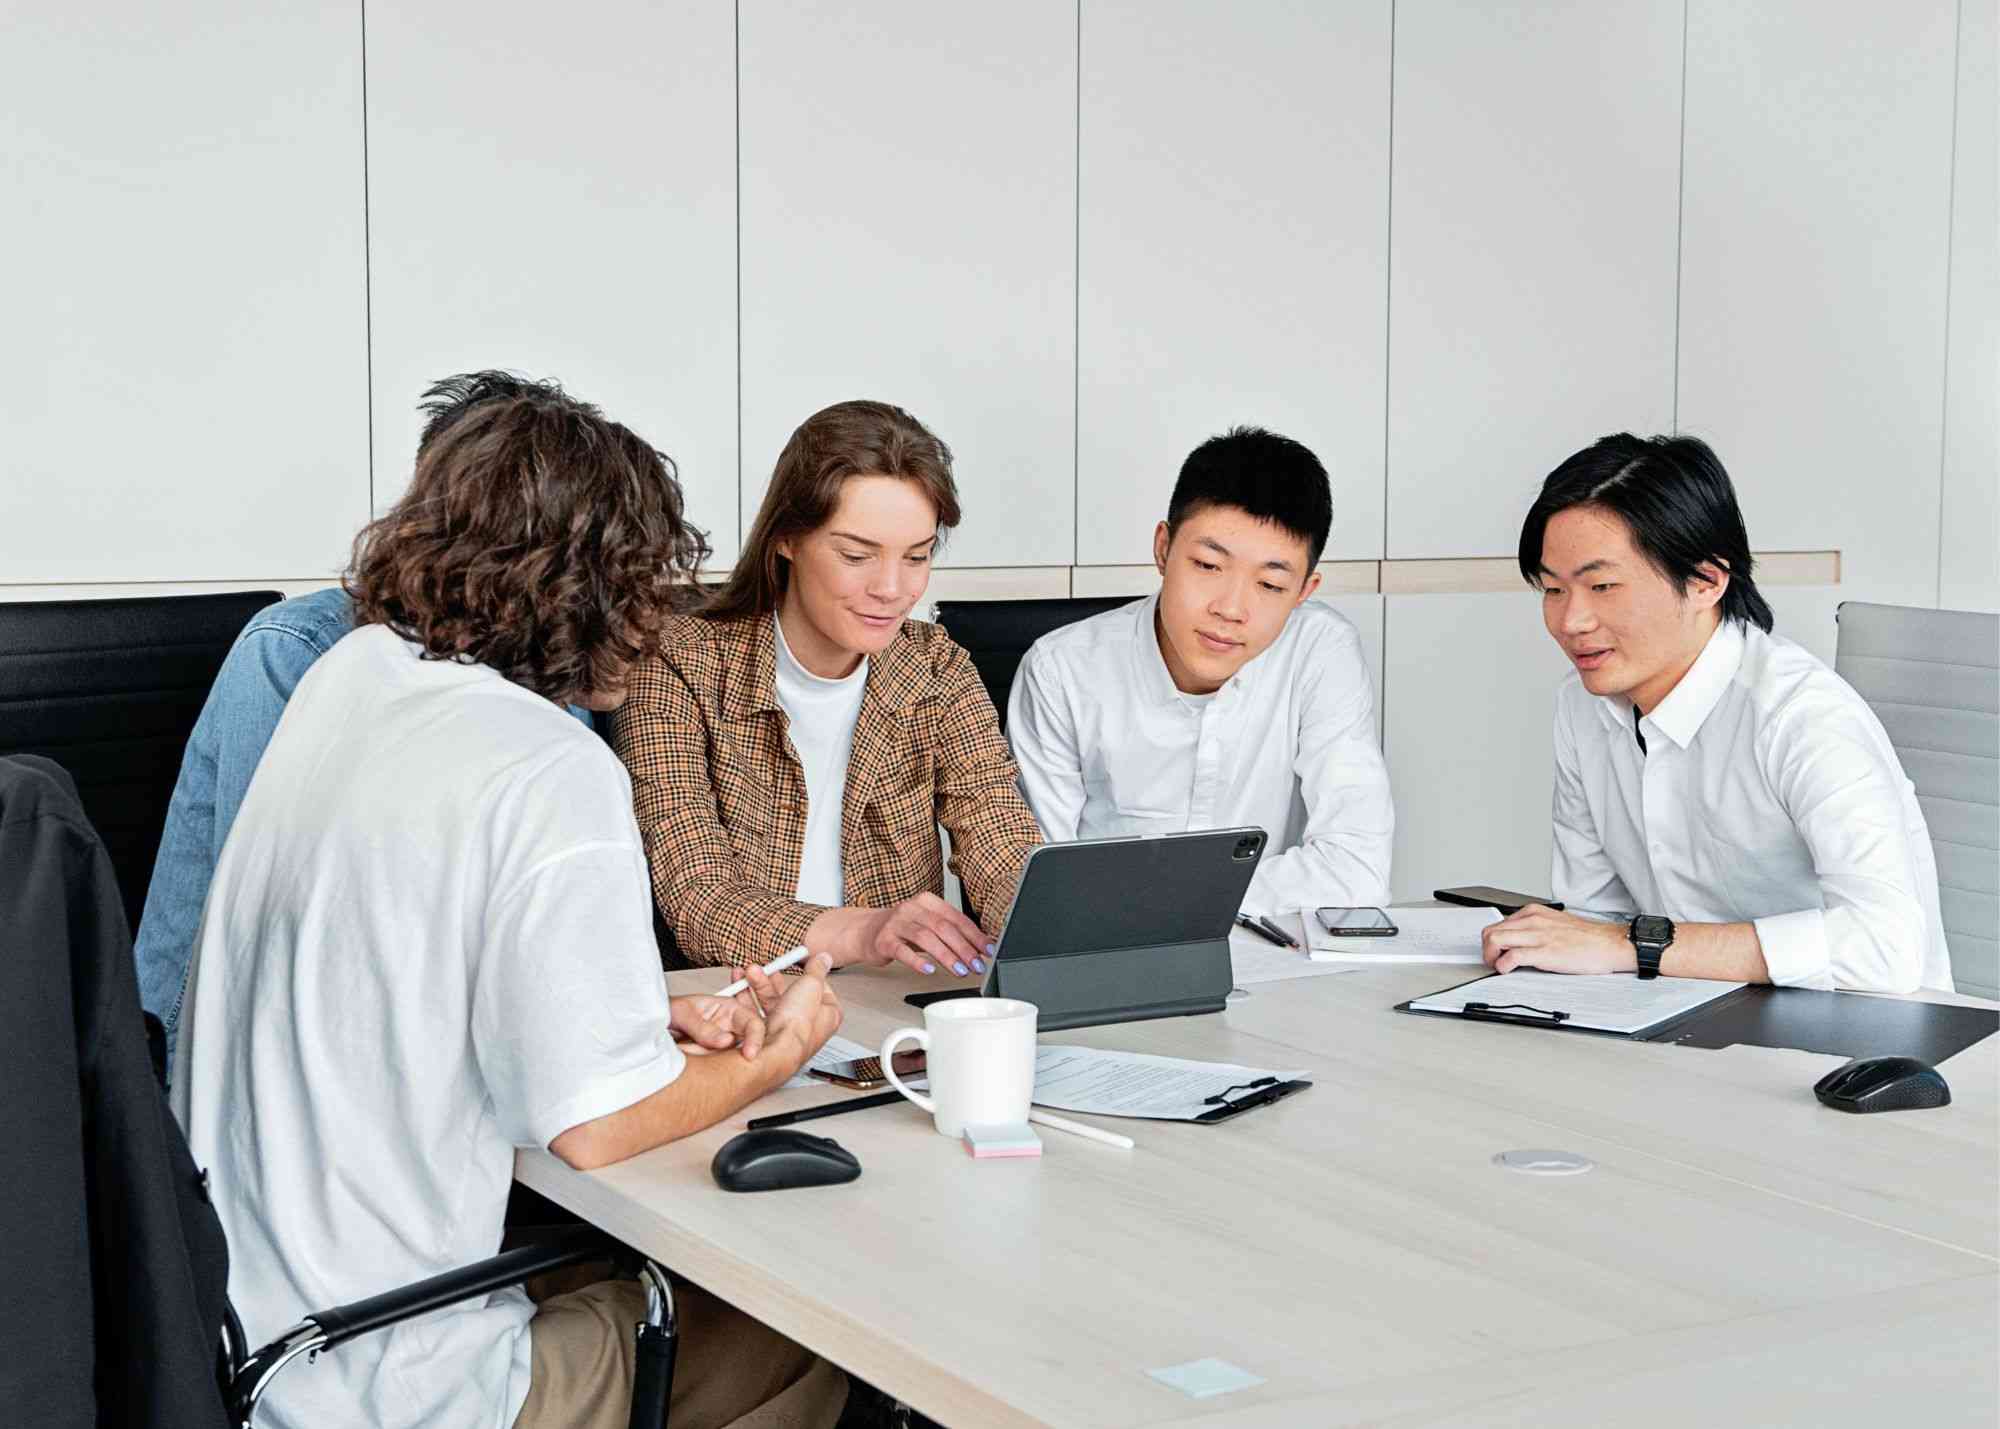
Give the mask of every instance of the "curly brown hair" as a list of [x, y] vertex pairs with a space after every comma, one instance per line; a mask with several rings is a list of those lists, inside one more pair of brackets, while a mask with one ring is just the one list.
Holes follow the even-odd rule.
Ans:
[[360, 531], [343, 585], [355, 604], [355, 624], [382, 623], [422, 647], [425, 658], [482, 664], [560, 704], [621, 690], [632, 662], [655, 651], [665, 617], [691, 602], [694, 572], [709, 550], [703, 534], [685, 523], [682, 496], [672, 461], [629, 430], [551, 384], [532, 384], [529, 392], [472, 403], [420, 449], [411, 486], [391, 510]]

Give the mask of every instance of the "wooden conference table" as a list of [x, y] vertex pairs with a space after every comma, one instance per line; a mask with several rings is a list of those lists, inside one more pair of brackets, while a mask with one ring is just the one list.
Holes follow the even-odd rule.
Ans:
[[[1391, 1004], [1459, 982], [1472, 970], [1428, 964], [1254, 984], [1221, 1014], [1048, 1033], [1047, 1040], [1310, 1072], [1313, 1089], [1216, 1126], [1102, 1119], [1139, 1143], [1125, 1152], [1044, 1129], [1042, 1159], [973, 1162], [914, 1106], [879, 1108], [811, 1125], [857, 1154], [864, 1174], [848, 1186], [733, 1196], [713, 1184], [708, 1161], [751, 1113], [677, 1144], [586, 1175], [540, 1152], [520, 1155], [518, 1179], [948, 1426], [1476, 1424], [1994, 1424], [2000, 1410], [2000, 1036], [1945, 1062], [1955, 1104], [1942, 1110], [1852, 1117], [1819, 1107], [1809, 1088], [1839, 1058], [1748, 1047], [1707, 1050], [1396, 1014]], [[896, 971], [841, 974], [846, 1036], [871, 1045], [893, 1027], [921, 1021], [901, 994], [938, 981]], [[1197, 1400], [1145, 1372], [1214, 1357], [1262, 1378], [1263, 1384]], [[1562, 1148], [1597, 1163], [1581, 1176], [1525, 1176], [1492, 1163], [1500, 1150]], [[753, 1108], [758, 1115], [842, 1095], [821, 1087], [784, 1091]], [[673, 975], [677, 992], [714, 988], [725, 975], [716, 970]]]

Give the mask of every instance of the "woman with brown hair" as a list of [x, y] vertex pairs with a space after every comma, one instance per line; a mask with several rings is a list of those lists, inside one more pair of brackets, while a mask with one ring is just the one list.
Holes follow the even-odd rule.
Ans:
[[[939, 539], [960, 517], [949, 449], [904, 410], [877, 402], [845, 401], [813, 415], [791, 435], [731, 578], [701, 612], [671, 620], [657, 655], [636, 665], [613, 740], [630, 773], [658, 909], [693, 963], [762, 964], [801, 944], [843, 965], [903, 963], [924, 972], [983, 973], [1026, 855], [1041, 839], [991, 703], [966, 653], [935, 626], [906, 618], [924, 594]], [[979, 921], [945, 903], [940, 825], [951, 835], [951, 861]]]

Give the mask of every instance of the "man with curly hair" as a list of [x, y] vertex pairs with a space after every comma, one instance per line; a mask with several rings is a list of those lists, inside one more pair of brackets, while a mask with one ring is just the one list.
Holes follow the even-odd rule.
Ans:
[[[162, 834], [133, 950], [143, 1009], [159, 1022], [164, 1041], [160, 1056], [171, 1065], [194, 943], [215, 866], [258, 764], [291, 695], [312, 665], [355, 626], [353, 604], [346, 590], [338, 586], [278, 602], [255, 615], [239, 633], [216, 676], [185, 749]], [[596, 409], [563, 395], [559, 387], [497, 369], [456, 374], [431, 384], [419, 405], [427, 417], [419, 439], [419, 455], [470, 409], [485, 402], [537, 394], [567, 401], [593, 414]], [[574, 707], [571, 712], [589, 725], [590, 713]]]
[[[231, 1295], [253, 1343], [271, 1339], [308, 1308], [351, 1301], [476, 1261], [498, 1251], [516, 1148], [542, 1147], [580, 1169], [601, 1166], [709, 1127], [792, 1076], [840, 1024], [823, 957], [783, 992], [755, 978], [760, 1008], [714, 998], [669, 998], [653, 937], [646, 865], [623, 766], [564, 706], [610, 711], [689, 581], [703, 544], [686, 525], [669, 463], [635, 434], [553, 388], [473, 403], [423, 447], [408, 494], [359, 536], [346, 584], [355, 624], [299, 681], [255, 772], [213, 874], [185, 999], [172, 1096], [197, 1161], [208, 1168], [231, 1250]], [[640, 1293], [632, 1281], [608, 1281], [536, 1304], [512, 1289], [358, 1339], [277, 1381], [264, 1402], [272, 1425], [623, 1425], [629, 1408]], [[676, 1425], [829, 1426], [846, 1400], [845, 1378], [801, 1348], [687, 1287], [673, 1416]]]

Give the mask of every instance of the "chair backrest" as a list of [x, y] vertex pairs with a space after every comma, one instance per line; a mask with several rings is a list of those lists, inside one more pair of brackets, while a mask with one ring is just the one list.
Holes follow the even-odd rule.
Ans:
[[995, 706], [1003, 732], [1006, 725], [1011, 687], [1025, 652], [1044, 634], [1088, 617], [1131, 603], [1132, 597], [980, 601], [938, 601], [935, 606], [936, 621], [954, 641], [966, 649]]
[[207, 595], [0, 604], [0, 755], [38, 753], [62, 765], [76, 783], [82, 805], [109, 853], [130, 927], [136, 928], [187, 739], [231, 643], [253, 614], [284, 597], [270, 590]]
[[1938, 869], [1940, 903], [1955, 983], [1961, 992], [2000, 999], [2000, 615], [1846, 602], [1838, 608], [1837, 672], [1864, 697], [1883, 724], [1917, 792], [1931, 835]]

